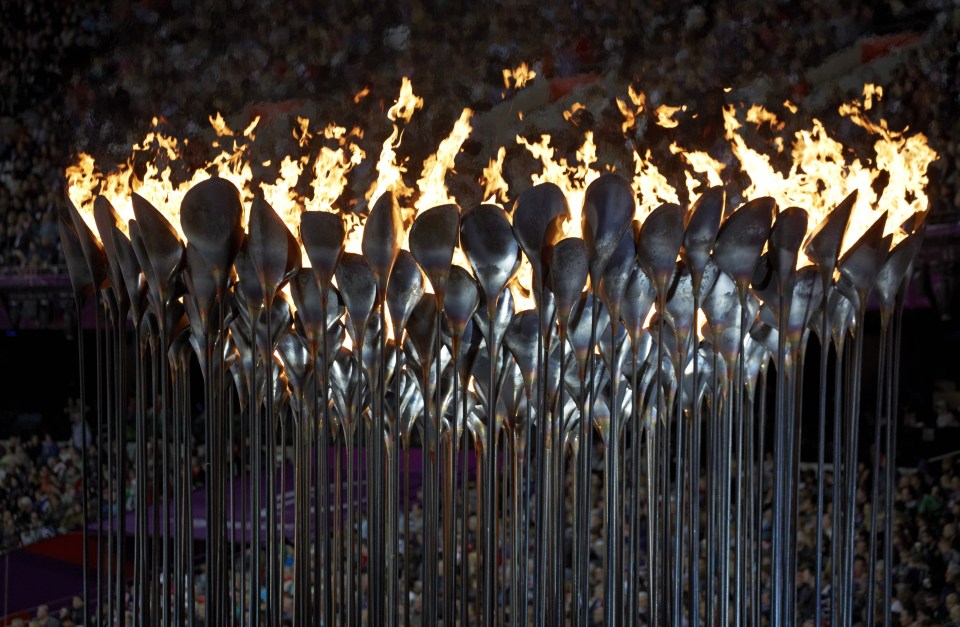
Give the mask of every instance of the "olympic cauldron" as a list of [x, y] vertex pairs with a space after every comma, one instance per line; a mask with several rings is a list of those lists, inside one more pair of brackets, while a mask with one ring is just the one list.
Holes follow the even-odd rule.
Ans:
[[[132, 613], [136, 624], [276, 625], [289, 612], [295, 625], [374, 624], [590, 625], [598, 595], [606, 625], [661, 624], [797, 624], [796, 592], [800, 429], [817, 429], [817, 571], [829, 571], [832, 592], [825, 606], [836, 625], [890, 616], [891, 572], [876, 563], [891, 564], [896, 391], [902, 300], [923, 233], [926, 211], [890, 225], [885, 210], [854, 226], [855, 191], [815, 222], [805, 210], [762, 195], [734, 205], [724, 186], [706, 188], [688, 207], [667, 201], [640, 218], [631, 182], [610, 172], [593, 179], [575, 207], [555, 183], [536, 183], [507, 204], [438, 204], [407, 220], [390, 190], [373, 199], [357, 252], [346, 252], [344, 215], [328, 211], [304, 211], [297, 235], [263, 197], [247, 203], [236, 185], [217, 175], [191, 185], [179, 204], [177, 225], [137, 192], [130, 195], [133, 219], [125, 222], [104, 194], [92, 201], [93, 228], [72, 203], [60, 220], [61, 237], [79, 307], [96, 302], [96, 443], [107, 472], [84, 478], [110, 496], [126, 473], [126, 394], [136, 391], [133, 469], [138, 483], [131, 520], [98, 514], [86, 535], [97, 537], [96, 592], [84, 591], [102, 625]], [[870, 549], [865, 617], [855, 617], [853, 574], [863, 371], [865, 314], [871, 298], [880, 308], [879, 378], [872, 477]], [[194, 499], [193, 450], [203, 444], [203, 497]], [[511, 288], [521, 267], [528, 268], [530, 298], [521, 301]], [[810, 343], [818, 345], [819, 377], [803, 377]], [[826, 463], [835, 471], [831, 509], [823, 486]], [[819, 391], [816, 408], [801, 405], [810, 385]], [[199, 572], [207, 580], [203, 605], [195, 601]], [[193, 406], [203, 405], [201, 427], [195, 428]], [[762, 590], [771, 592], [770, 612], [762, 607]], [[202, 374], [201, 399], [190, 374]], [[599, 529], [591, 508], [602, 502]], [[829, 511], [832, 542], [822, 531]]]

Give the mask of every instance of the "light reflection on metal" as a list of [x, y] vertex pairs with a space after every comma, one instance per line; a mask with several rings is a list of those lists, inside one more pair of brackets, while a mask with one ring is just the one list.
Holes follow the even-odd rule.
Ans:
[[[93, 298], [97, 303], [96, 444], [109, 465], [97, 493], [109, 493], [125, 475], [126, 390], [136, 390], [134, 527], [96, 512], [98, 624], [107, 624], [131, 609], [137, 625], [200, 623], [192, 598], [198, 563], [208, 574], [204, 625], [279, 625], [290, 593], [294, 625], [412, 624], [414, 580], [424, 595], [421, 624], [590, 624], [593, 599], [602, 597], [605, 624], [637, 624], [640, 592], [649, 592], [648, 620], [657, 625], [761, 624], [761, 587], [771, 585], [770, 624], [798, 624], [795, 581], [800, 428], [818, 429], [817, 568], [832, 573], [829, 614], [842, 626], [856, 621], [852, 572], [866, 306], [874, 292], [881, 308], [878, 404], [872, 476], [887, 476], [873, 485], [867, 620], [872, 622], [877, 597], [889, 619], [890, 570], [876, 582], [878, 544], [890, 565], [892, 467], [902, 298], [923, 233], [924, 213], [893, 249], [882, 217], [839, 257], [854, 199], [843, 201], [808, 237], [807, 212], [760, 197], [731, 209], [722, 188], [711, 188], [689, 209], [666, 203], [636, 223], [634, 195], [627, 180], [604, 174], [588, 186], [581, 209], [583, 238], [562, 236], [570, 211], [558, 187], [543, 183], [521, 196], [510, 214], [497, 205], [435, 207], [405, 226], [393, 196], [379, 197], [366, 223], [361, 255], [344, 252], [344, 226], [336, 213], [305, 213], [299, 236], [311, 266], [302, 268], [301, 244], [266, 201], [254, 200], [245, 232], [240, 194], [231, 182], [213, 177], [186, 193], [177, 226], [137, 195], [127, 237], [107, 199], [96, 200], [96, 235], [73, 208], [61, 216], [60, 228], [78, 307]], [[516, 311], [510, 283], [525, 255], [532, 265], [535, 310]], [[194, 520], [191, 458], [196, 443], [205, 446], [205, 519]], [[419, 570], [412, 560], [411, 511], [422, 506], [423, 555]], [[802, 378], [809, 339], [821, 344], [818, 377]], [[423, 470], [422, 503], [411, 492], [411, 458], [419, 449]], [[591, 553], [595, 501], [602, 503], [602, 551]], [[822, 475], [828, 461], [838, 470], [832, 504], [824, 495]], [[772, 493], [771, 542], [764, 544], [763, 494]], [[820, 392], [817, 408], [801, 408], [804, 386]], [[292, 588], [283, 583], [287, 544], [293, 551]], [[828, 542], [821, 526], [831, 504], [835, 534]], [[762, 461], [773, 452], [772, 486], [766, 485]], [[203, 375], [202, 400], [189, 382], [194, 368]], [[192, 406], [203, 404], [203, 429], [194, 431]], [[459, 246], [473, 273], [451, 264]], [[193, 538], [202, 529], [205, 549], [195, 556]], [[590, 573], [602, 566], [603, 585], [593, 588]], [[603, 492], [596, 494], [592, 478], [601, 467]], [[133, 570], [125, 570], [127, 546], [133, 549]], [[797, 271], [801, 253], [815, 265]], [[293, 492], [292, 520], [286, 506], [287, 489]]]

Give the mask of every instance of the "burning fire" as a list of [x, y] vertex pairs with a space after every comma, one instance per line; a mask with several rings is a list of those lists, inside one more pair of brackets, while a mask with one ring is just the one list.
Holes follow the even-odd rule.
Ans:
[[686, 105], [678, 106], [675, 107], [663, 104], [654, 111], [654, 113], [658, 125], [665, 128], [675, 128], [679, 126], [679, 121], [675, 120], [675, 115], [686, 110]]
[[567, 158], [554, 159], [555, 149], [550, 146], [551, 135], [542, 135], [539, 142], [531, 142], [522, 137], [517, 136], [517, 142], [526, 148], [530, 155], [541, 162], [542, 168], [541, 174], [534, 174], [530, 180], [533, 185], [544, 183], [554, 183], [564, 192], [571, 210], [571, 219], [566, 225], [565, 234], [569, 236], [582, 236], [580, 215], [586, 188], [602, 173], [591, 166], [597, 161], [596, 148], [591, 130], [584, 133], [584, 141], [581, 147], [576, 153], [576, 158], [579, 164], [568, 164]]
[[445, 182], [445, 175], [453, 169], [455, 159], [463, 144], [469, 136], [472, 128], [469, 122], [472, 114], [471, 109], [464, 109], [449, 136], [440, 143], [435, 154], [431, 155], [424, 163], [421, 178], [416, 182], [420, 197], [413, 203], [418, 214], [432, 207], [444, 204], [454, 203], [455, 199], [448, 194]]
[[409, 79], [404, 78], [402, 84], [400, 93], [396, 102], [388, 111], [387, 115], [390, 120], [394, 122], [392, 134], [384, 141], [376, 169], [378, 174], [377, 179], [367, 192], [366, 198], [371, 204], [384, 193], [391, 191], [400, 199], [405, 199], [413, 193], [413, 189], [407, 186], [403, 180], [403, 175], [407, 170], [404, 159], [399, 161], [395, 150], [400, 146], [402, 135], [398, 119], [404, 124], [409, 122], [415, 111], [423, 107], [423, 100], [414, 94]]
[[617, 105], [621, 113], [624, 117], [624, 121], [621, 126], [622, 132], [625, 134], [636, 126], [636, 116], [642, 114], [646, 108], [646, 96], [641, 92], [637, 92], [631, 84], [628, 88], [628, 95], [632, 103], [636, 109], [631, 109], [621, 98], [616, 98]]
[[[312, 128], [310, 120], [299, 117], [293, 131], [300, 153], [281, 157], [274, 166], [277, 176], [273, 182], [254, 182], [250, 151], [259, 117], [240, 132], [232, 131], [220, 113], [210, 119], [217, 154], [201, 168], [189, 170], [183, 143], [160, 132], [158, 119], [124, 164], [106, 169], [88, 154], [79, 154], [66, 171], [69, 197], [94, 233], [93, 207], [95, 196], [103, 196], [114, 205], [124, 224], [133, 217], [130, 197], [134, 191], [150, 202], [179, 230], [179, 205], [185, 193], [194, 184], [215, 175], [229, 180], [239, 188], [246, 205], [259, 194], [275, 209], [296, 236], [303, 211], [337, 211], [344, 217], [348, 250], [359, 252], [365, 208], [386, 192], [394, 193], [409, 225], [418, 213], [438, 204], [458, 202], [447, 186], [447, 179], [475, 125], [473, 111], [464, 108], [448, 135], [418, 167], [401, 152], [404, 129], [424, 102], [405, 78], [397, 98], [386, 114], [393, 126], [375, 162], [374, 172], [359, 167], [368, 157], [360, 146], [365, 131], [332, 123]], [[729, 105], [722, 109], [728, 156], [722, 161], [717, 155], [670, 144], [671, 161], [656, 161], [650, 149], [633, 149], [632, 186], [636, 194], [636, 216], [641, 220], [662, 202], [692, 203], [705, 188], [736, 180], [749, 181], [745, 189], [727, 189], [732, 202], [767, 195], [774, 197], [781, 209], [794, 205], [808, 210], [811, 233], [834, 206], [856, 189], [859, 194], [843, 248], [847, 249], [882, 212], [888, 212], [886, 231], [898, 239], [905, 235], [899, 226], [911, 216], [927, 209], [927, 168], [937, 157], [922, 134], [891, 130], [885, 121], [874, 122], [867, 116], [874, 103], [883, 97], [882, 89], [868, 84], [860, 100], [841, 105], [838, 113], [872, 137], [873, 156], [860, 157], [830, 134], [822, 122], [816, 119], [790, 136], [781, 134], [790, 124], [760, 105], [745, 107]], [[592, 131], [584, 131], [575, 155], [560, 155], [550, 134], [534, 139], [516, 136], [516, 146], [495, 146], [483, 158], [489, 162], [476, 177], [479, 197], [506, 207], [528, 184], [555, 183], [566, 195], [573, 216], [565, 227], [567, 235], [580, 235], [583, 196], [590, 183], [611, 167], [598, 165], [597, 148]], [[686, 107], [662, 104], [651, 112], [645, 94], [631, 86], [628, 90], [629, 103], [619, 98], [615, 102], [623, 117], [621, 131], [628, 136], [644, 116], [663, 128], [674, 129], [681, 124], [676, 115]], [[518, 310], [532, 305], [529, 267], [525, 267], [513, 287]], [[506, 164], [531, 157], [538, 169], [525, 181], [503, 175]], [[503, 73], [506, 87], [521, 87], [536, 75], [523, 64]], [[776, 157], [750, 139], [758, 126], [775, 135], [772, 143]], [[343, 197], [348, 188], [359, 190], [365, 201], [354, 208], [346, 206]], [[354, 100], [358, 103], [371, 92], [365, 87]], [[784, 102], [784, 109], [793, 116], [797, 106]], [[577, 103], [567, 109], [571, 115], [584, 106]], [[454, 262], [467, 265], [460, 253]]]
[[507, 204], [509, 187], [502, 174], [503, 165], [506, 154], [506, 149], [501, 146], [498, 150], [497, 157], [491, 159], [488, 166], [484, 169], [480, 181], [484, 186], [483, 196], [486, 203], [498, 203]]
[[[937, 157], [922, 134], [908, 136], [888, 129], [886, 123], [875, 124], [864, 116], [873, 98], [881, 96], [882, 90], [868, 84], [864, 90], [864, 104], [855, 102], [842, 105], [838, 112], [874, 136], [875, 164], [871, 166], [852, 156], [840, 142], [830, 137], [822, 122], [813, 118], [811, 128], [797, 131], [791, 148], [792, 166], [786, 174], [773, 167], [768, 156], [748, 146], [740, 132], [741, 127], [735, 107], [727, 106], [723, 112], [727, 140], [752, 184], [741, 193], [746, 198], [769, 195], [776, 199], [779, 207], [799, 206], [810, 212], [808, 229], [813, 230], [835, 206], [854, 190], [859, 192], [843, 245], [846, 251], [884, 211], [888, 212], [885, 232], [894, 234], [895, 242], [905, 236], [900, 226], [909, 216], [927, 210], [928, 200], [925, 191], [928, 167]], [[754, 120], [777, 122], [775, 117], [761, 109], [753, 115]], [[889, 178], [879, 197], [873, 186], [881, 175]]]
[[533, 69], [529, 68], [526, 62], [522, 62], [519, 66], [512, 70], [508, 68], [503, 70], [504, 87], [508, 89], [514, 88], [518, 89], [523, 87], [531, 80], [536, 77], [536, 73]]

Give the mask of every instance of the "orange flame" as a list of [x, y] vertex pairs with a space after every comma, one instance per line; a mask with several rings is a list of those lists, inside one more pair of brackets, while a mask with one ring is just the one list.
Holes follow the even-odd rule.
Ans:
[[[243, 200], [248, 203], [253, 197], [248, 185], [254, 176], [246, 154], [248, 145], [254, 138], [253, 131], [260, 118], [255, 119], [243, 132], [244, 141], [238, 142], [219, 112], [210, 122], [218, 138], [234, 137], [232, 149], [222, 148], [221, 152], [210, 161], [205, 168], [194, 171], [189, 179], [178, 183], [173, 182], [172, 165], [177, 165], [181, 159], [177, 140], [154, 130], [149, 132], [141, 143], [133, 146], [131, 157], [112, 172], [104, 174], [98, 170], [95, 160], [89, 155], [82, 153], [78, 155], [76, 163], [67, 167], [66, 174], [68, 195], [92, 231], [97, 234], [93, 216], [93, 203], [96, 196], [101, 195], [111, 202], [122, 220], [124, 230], [127, 221], [133, 218], [131, 194], [136, 192], [158, 209], [183, 238], [179, 221], [179, 208], [184, 195], [193, 185], [210, 177], [211, 172], [234, 183], [241, 191]], [[140, 178], [133, 172], [137, 154], [152, 157], [147, 161], [144, 175]], [[159, 121], [155, 117], [151, 124], [155, 130]], [[212, 143], [213, 147], [222, 147], [219, 140]], [[159, 164], [165, 161], [166, 165], [162, 170]]]
[[586, 108], [582, 103], [576, 102], [567, 110], [563, 111], [562, 115], [565, 120], [574, 124], [576, 126], [577, 122], [574, 118], [577, 112]]
[[503, 147], [499, 147], [496, 158], [492, 158], [487, 167], [484, 168], [480, 181], [484, 186], [484, 190], [482, 196], [486, 203], [507, 203], [508, 197], [509, 187], [502, 174], [503, 165], [507, 150]]
[[452, 131], [439, 145], [436, 153], [427, 158], [424, 163], [421, 177], [417, 182], [419, 197], [414, 204], [417, 214], [434, 206], [456, 202], [448, 193], [445, 181], [445, 177], [448, 172], [452, 171], [456, 157], [471, 131], [470, 119], [473, 112], [468, 108], [463, 110]]
[[774, 130], [782, 130], [784, 125], [777, 117], [774, 113], [767, 110], [760, 105], [754, 104], [748, 110], [746, 114], [746, 120], [754, 124], [758, 127], [768, 123]]
[[[414, 188], [404, 181], [409, 159], [399, 152], [403, 128], [423, 103], [405, 78], [398, 97], [387, 113], [393, 130], [383, 143], [372, 179], [351, 181], [354, 169], [368, 157], [359, 145], [364, 131], [332, 124], [311, 129], [310, 120], [298, 117], [292, 132], [299, 152], [277, 158], [275, 180], [254, 183], [249, 153], [259, 119], [254, 119], [241, 133], [234, 132], [220, 113], [210, 117], [215, 156], [200, 169], [190, 170], [180, 141], [161, 132], [156, 118], [143, 140], [134, 146], [127, 161], [106, 172], [91, 155], [80, 153], [65, 171], [68, 195], [95, 234], [92, 206], [97, 195], [113, 203], [124, 225], [132, 217], [131, 194], [136, 192], [154, 205], [179, 230], [179, 206], [188, 188], [212, 175], [226, 178], [239, 187], [245, 207], [257, 193], [270, 203], [296, 235], [303, 210], [340, 212], [346, 222], [348, 250], [359, 252], [364, 216], [340, 204], [349, 184], [371, 203], [389, 190], [412, 212], [453, 201], [445, 183], [471, 130], [471, 111], [466, 108], [435, 152], [416, 168], [421, 173]], [[664, 172], [682, 171], [685, 200], [692, 203], [702, 190], [745, 175], [746, 189], [727, 189], [732, 202], [764, 195], [773, 196], [780, 207], [798, 206], [810, 212], [809, 229], [814, 230], [831, 209], [855, 189], [859, 192], [844, 247], [848, 248], [883, 211], [889, 215], [885, 230], [897, 240], [905, 235], [899, 226], [914, 214], [927, 210], [927, 170], [937, 156], [923, 135], [891, 130], [885, 121], [867, 117], [875, 102], [883, 97], [882, 87], [867, 85], [860, 100], [842, 105], [838, 111], [872, 138], [872, 154], [858, 156], [831, 135], [819, 119], [786, 137], [784, 122], [760, 105], [745, 107], [728, 106], [723, 109], [725, 136], [730, 155], [724, 162], [705, 152], [690, 150], [675, 143], [669, 146], [676, 163], [656, 162], [651, 149], [634, 149], [631, 185], [637, 196], [637, 217], [641, 219], [662, 202], [681, 202], [681, 194]], [[601, 174], [593, 133], [585, 132], [574, 157], [557, 155], [550, 134], [535, 139], [515, 138], [525, 149], [518, 158], [533, 158], [541, 167], [528, 179], [532, 185], [550, 181], [561, 188], [570, 204], [572, 218], [565, 227], [568, 235], [579, 235], [581, 206], [587, 186]], [[511, 192], [503, 173], [507, 158], [506, 146], [495, 146], [496, 152], [479, 178], [484, 200], [508, 206]], [[621, 129], [625, 135], [637, 125], [637, 116], [647, 110], [647, 96], [629, 86], [629, 102], [615, 99], [624, 119]], [[531, 270], [525, 261], [517, 281], [512, 286], [519, 310], [531, 305]], [[784, 169], [776, 166], [769, 153], [749, 138], [757, 133], [749, 125], [769, 125], [773, 148], [784, 153], [775, 162], [787, 161]], [[669, 129], [680, 125], [677, 114], [686, 108], [662, 105], [653, 112], [654, 122]], [[524, 66], [509, 73], [515, 87], [529, 80], [534, 73]], [[569, 119], [584, 105], [576, 103], [563, 116]], [[469, 267], [459, 249], [454, 262]], [[358, 100], [369, 95], [369, 87], [356, 94]], [[786, 101], [784, 108], [793, 114], [797, 107]]]
[[631, 84], [628, 88], [628, 95], [636, 110], [631, 109], [621, 98], [616, 98], [616, 103], [625, 120], [621, 126], [622, 133], [626, 134], [631, 129], [636, 125], [636, 116], [640, 115], [646, 108], [646, 95], [642, 92], [637, 92]]
[[679, 147], [675, 141], [669, 148], [672, 154], [678, 154], [687, 165], [684, 169], [684, 176], [690, 202], [697, 196], [696, 191], [701, 183], [701, 176], [706, 179], [706, 184], [711, 187], [723, 185], [720, 173], [723, 169], [724, 165], [711, 157], [708, 153], [699, 151], [689, 151]]
[[528, 67], [527, 62], [522, 62], [519, 66], [513, 69], [506, 68], [502, 71], [505, 88], [509, 89], [512, 88], [519, 89], [523, 87], [537, 75], [533, 69]]
[[[407, 169], [403, 163], [398, 161], [396, 150], [400, 145], [401, 139], [400, 127], [394, 123], [392, 133], [384, 143], [377, 165], [378, 178], [368, 191], [366, 197], [367, 201], [372, 203], [384, 193], [391, 191], [399, 198], [406, 198], [412, 194], [413, 190], [404, 183], [402, 176]], [[405, 123], [409, 121], [416, 109], [422, 108], [423, 100], [413, 94], [412, 85], [408, 78], [404, 77], [398, 99], [388, 111], [388, 118], [395, 122], [399, 119]]]
[[362, 100], [369, 95], [370, 91], [370, 87], [366, 86], [360, 91], [354, 95], [353, 100], [354, 104], [358, 104]]
[[584, 133], [584, 143], [577, 152], [577, 158], [580, 164], [569, 164], [565, 158], [554, 159], [555, 149], [550, 146], [551, 136], [546, 134], [541, 136], [540, 142], [531, 142], [520, 136], [516, 138], [518, 143], [524, 146], [533, 157], [541, 162], [542, 170], [540, 174], [533, 173], [530, 182], [534, 185], [548, 182], [556, 184], [564, 192], [571, 210], [571, 219], [566, 226], [566, 235], [579, 236], [581, 228], [580, 212], [582, 208], [585, 191], [591, 182], [600, 176], [600, 172], [591, 167], [596, 161], [596, 148], [591, 131]]
[[643, 159], [636, 151], [633, 155], [635, 168], [632, 183], [632, 187], [635, 193], [639, 197], [639, 201], [635, 217], [641, 220], [663, 203], [680, 203], [675, 190], [652, 162], [651, 154], [648, 149]]
[[679, 122], [674, 117], [677, 113], [685, 111], [687, 109], [686, 105], [677, 106], [677, 107], [661, 104], [654, 112], [657, 124], [662, 127], [667, 128], [674, 128], [679, 126]]

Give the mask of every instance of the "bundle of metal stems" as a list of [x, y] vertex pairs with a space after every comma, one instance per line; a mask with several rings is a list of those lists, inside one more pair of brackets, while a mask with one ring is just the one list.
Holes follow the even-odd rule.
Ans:
[[[723, 188], [708, 189], [690, 208], [666, 203], [639, 221], [629, 182], [606, 174], [590, 185], [571, 237], [571, 209], [559, 188], [545, 183], [522, 193], [508, 211], [496, 205], [434, 207], [406, 225], [392, 195], [381, 196], [366, 218], [361, 254], [344, 252], [344, 223], [336, 213], [305, 212], [297, 238], [262, 199], [245, 209], [234, 185], [217, 177], [195, 185], [182, 200], [179, 231], [148, 201], [133, 194], [134, 219], [125, 225], [105, 197], [95, 200], [93, 231], [71, 205], [59, 224], [79, 311], [92, 300], [96, 314], [92, 425], [101, 461], [95, 512], [85, 503], [85, 539], [97, 561], [83, 594], [95, 625], [123, 624], [128, 611], [135, 625], [279, 625], [289, 613], [294, 625], [593, 625], [595, 568], [602, 566], [602, 624], [713, 625], [799, 625], [796, 589], [800, 430], [815, 430], [817, 462], [816, 572], [829, 572], [830, 598], [816, 606], [815, 624], [873, 624], [877, 611], [890, 626], [891, 568], [876, 576], [878, 557], [892, 564], [892, 496], [902, 299], [926, 218], [919, 215], [894, 246], [882, 216], [842, 251], [855, 196], [848, 197], [818, 225], [808, 225], [808, 213], [761, 197], [732, 207]], [[865, 317], [870, 298], [880, 307], [881, 323], [873, 458], [859, 458]], [[857, 465], [872, 465], [869, 583], [860, 604], [853, 578]], [[137, 488], [130, 527], [120, 505], [130, 443]], [[192, 459], [202, 444], [203, 515], [194, 512]], [[415, 564], [410, 514], [422, 505], [422, 556]], [[819, 376], [804, 378], [809, 345], [817, 346]], [[594, 542], [592, 503], [602, 501], [602, 542]], [[422, 497], [412, 495], [411, 456], [420, 460]], [[824, 496], [825, 465], [835, 472], [831, 503]], [[801, 406], [810, 385], [818, 391], [817, 407]], [[832, 512], [832, 542], [823, 535], [824, 511]], [[772, 485], [767, 485], [763, 459], [773, 454]], [[519, 287], [516, 274], [528, 263], [530, 283]], [[81, 374], [90, 372], [80, 329]], [[206, 581], [203, 604], [197, 604], [198, 572]], [[293, 556], [292, 582], [284, 582], [287, 553]], [[769, 539], [763, 529], [765, 508], [773, 511]], [[771, 591], [769, 613], [760, 603], [763, 589]], [[423, 607], [413, 612], [417, 581]], [[590, 479], [600, 470], [602, 495]], [[477, 573], [469, 564], [476, 544]]]

